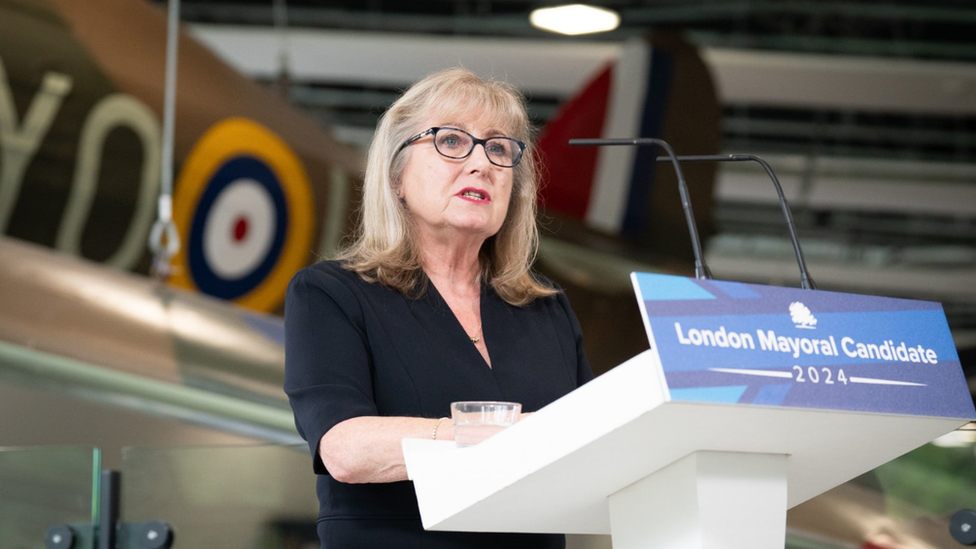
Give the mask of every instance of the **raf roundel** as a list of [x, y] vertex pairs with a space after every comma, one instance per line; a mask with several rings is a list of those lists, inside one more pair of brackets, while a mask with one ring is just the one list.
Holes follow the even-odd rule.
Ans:
[[187, 157], [177, 183], [174, 204], [174, 219], [184, 244], [174, 261], [174, 273], [170, 279], [174, 285], [196, 290], [258, 310], [270, 311], [280, 306], [290, 276], [306, 263], [311, 249], [314, 230], [313, 200], [307, 175], [298, 158], [282, 140], [269, 130], [250, 120], [233, 118], [219, 122], [204, 134]]
[[[242, 280], [251, 275], [263, 273], [281, 251], [283, 227], [287, 225], [287, 213], [280, 190], [275, 187], [273, 177], [267, 177], [262, 181], [245, 176], [228, 183], [209, 203], [209, 215], [197, 215], [191, 231], [195, 242], [203, 242], [194, 251], [199, 255], [198, 276], [212, 276], [218, 280]], [[232, 174], [236, 171], [267, 171], [263, 165], [247, 166], [255, 160], [248, 158], [237, 158], [224, 166], [223, 170]], [[229, 288], [222, 290], [229, 294], [235, 293]]]

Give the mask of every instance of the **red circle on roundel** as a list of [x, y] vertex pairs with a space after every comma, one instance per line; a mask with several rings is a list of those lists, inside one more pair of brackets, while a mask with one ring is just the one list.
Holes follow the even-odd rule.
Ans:
[[247, 235], [248, 229], [248, 223], [246, 218], [242, 216], [243, 217], [238, 217], [234, 226], [234, 232], [233, 236], [235, 241], [239, 242], [245, 239]]

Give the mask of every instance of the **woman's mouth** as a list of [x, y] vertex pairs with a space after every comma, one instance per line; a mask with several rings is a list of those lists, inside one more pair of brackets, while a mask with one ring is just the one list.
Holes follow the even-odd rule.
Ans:
[[490, 195], [485, 191], [481, 189], [469, 188], [464, 188], [457, 196], [468, 201], [479, 202], [485, 202], [490, 201]]

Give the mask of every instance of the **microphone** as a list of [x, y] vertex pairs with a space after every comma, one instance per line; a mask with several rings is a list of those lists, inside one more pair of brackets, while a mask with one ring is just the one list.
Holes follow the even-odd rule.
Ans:
[[[653, 138], [620, 139], [608, 138], [606, 139], [570, 139], [568, 144], [576, 146], [633, 145], [637, 146], [656, 145], [665, 151], [673, 166], [677, 178], [682, 205], [691, 239], [695, 262], [695, 277], [699, 279], [711, 279], [712, 275], [704, 260], [699, 237], [686, 183], [677, 157], [668, 143], [662, 140]], [[666, 161], [666, 159], [658, 158], [657, 161]]]
[[[759, 156], [750, 154], [727, 154], [723, 155], [685, 155], [673, 157], [658, 157], [655, 161], [662, 162], [670, 161], [685, 162], [740, 162], [749, 161], [756, 162], [762, 166], [773, 183], [777, 193], [782, 212], [786, 222], [800, 273], [801, 288], [814, 290], [816, 286], [806, 267], [805, 260], [799, 241], [790, 207], [777, 177], [767, 162]], [[645, 139], [572, 139], [569, 144], [592, 145], [645, 145]]]
[[[802, 289], [817, 289], [806, 267], [805, 260], [799, 241], [790, 207], [777, 177], [768, 163], [759, 156], [750, 154], [727, 154], [725, 155], [699, 155], [677, 156], [678, 162], [735, 162], [752, 161], [761, 165], [772, 181], [777, 192], [781, 210], [785, 219], [800, 273], [800, 280]], [[667, 161], [667, 158], [656, 158], [658, 162]]]

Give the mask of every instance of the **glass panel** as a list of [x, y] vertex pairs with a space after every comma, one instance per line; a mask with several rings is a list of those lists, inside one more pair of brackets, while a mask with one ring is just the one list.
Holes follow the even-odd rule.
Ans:
[[98, 484], [100, 465], [100, 451], [94, 448], [0, 448], [0, 547], [18, 549], [44, 549], [44, 535], [51, 527], [64, 524], [70, 526], [76, 535], [73, 549], [90, 549], [94, 547], [92, 534], [97, 515]]
[[262, 445], [246, 446], [159, 448], [125, 448], [123, 452], [121, 520], [129, 524], [156, 520], [168, 523], [175, 533], [174, 547], [232, 547], [236, 549], [302, 547], [302, 543], [316, 540], [314, 527], [318, 508], [310, 456], [306, 445], [287, 446]]
[[976, 508], [976, 431], [960, 430], [909, 453], [792, 509], [788, 515], [788, 549], [837, 549], [855, 547], [909, 547], [923, 549], [962, 547], [950, 535], [949, 522], [953, 514], [963, 509]]

